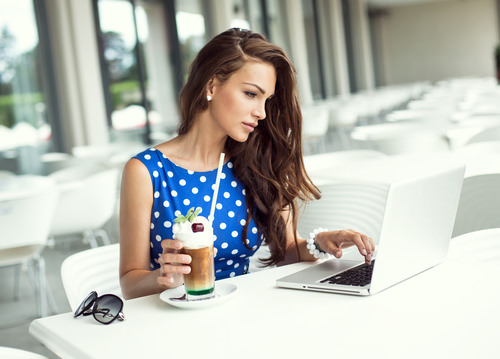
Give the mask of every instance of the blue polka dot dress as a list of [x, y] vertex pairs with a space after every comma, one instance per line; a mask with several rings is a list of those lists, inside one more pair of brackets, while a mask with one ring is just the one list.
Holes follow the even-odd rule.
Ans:
[[[218, 169], [205, 172], [196, 172], [179, 167], [168, 159], [161, 151], [150, 148], [133, 157], [139, 160], [147, 167], [152, 181], [154, 198], [151, 216], [150, 241], [151, 270], [159, 268], [158, 259], [162, 252], [160, 241], [173, 238], [172, 228], [175, 217], [180, 214], [184, 215], [192, 207], [203, 209], [200, 215], [208, 218], [210, 211], [214, 186]], [[251, 250], [243, 244], [242, 233], [246, 220], [247, 208], [245, 198], [245, 190], [242, 184], [234, 175], [232, 162], [228, 161], [223, 167], [221, 177], [213, 225], [216, 239], [214, 245], [218, 250], [215, 259], [215, 272], [217, 280], [247, 273], [249, 265], [249, 259], [261, 245], [263, 238], [252, 219], [249, 225], [247, 233], [247, 241]]]

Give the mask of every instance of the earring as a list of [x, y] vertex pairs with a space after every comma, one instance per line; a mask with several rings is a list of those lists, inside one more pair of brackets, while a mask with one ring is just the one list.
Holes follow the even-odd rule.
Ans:
[[213, 98], [209, 95], [207, 95], [207, 97], [206, 97], [208, 102], [210, 102], [212, 99]]

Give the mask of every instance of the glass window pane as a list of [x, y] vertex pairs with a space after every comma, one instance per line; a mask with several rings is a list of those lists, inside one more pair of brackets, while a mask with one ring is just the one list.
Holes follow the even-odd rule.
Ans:
[[2, 9], [0, 13], [0, 169], [9, 170], [19, 173], [37, 172], [38, 161], [37, 154], [50, 147], [51, 129], [47, 121], [46, 112], [45, 95], [43, 91], [40, 45], [36, 18], [32, 0], [2, 0]]
[[192, 61], [207, 41], [206, 34], [206, 27], [201, 4], [199, 0], [184, 0], [180, 1], [176, 1], [176, 22], [184, 72], [185, 70], [185, 78], [187, 78], [187, 72]]
[[268, 21], [269, 31], [268, 38], [274, 43], [278, 45], [284, 49], [290, 55], [290, 40], [287, 35], [288, 34], [286, 20], [285, 16], [283, 16], [284, 12], [285, 2], [287, 0], [267, 0]]
[[168, 26], [165, 8], [165, 2], [161, 0], [146, 0], [137, 2], [136, 13], [138, 35], [144, 59], [144, 64], [147, 74], [147, 80], [145, 84], [149, 111], [149, 119], [151, 130], [151, 135], [153, 142], [158, 142], [165, 138], [166, 133], [173, 133], [176, 129], [178, 125], [177, 98], [178, 96], [174, 84], [174, 74], [175, 68], [168, 53], [172, 50], [169, 47], [169, 37], [167, 31], [171, 26]]
[[250, 29], [256, 32], [265, 34], [263, 24], [263, 17], [261, 5], [261, 1], [249, 0], [233, 0], [233, 16], [231, 22], [231, 27], [236, 27], [244, 29]]
[[103, 55], [108, 77], [108, 92], [111, 111], [111, 125], [114, 130], [119, 130], [135, 129], [144, 127], [146, 122], [146, 115], [145, 110], [142, 106], [142, 100], [138, 69], [138, 60], [136, 54], [137, 38], [135, 30], [135, 25], [132, 3], [128, 1], [108, 0], [98, 0], [99, 20], [103, 50]]
[[98, 0], [99, 28], [103, 46], [101, 56], [105, 64], [104, 85], [108, 98], [107, 104], [111, 112], [112, 141], [131, 140], [138, 140], [155, 143], [163, 140], [176, 129], [178, 123], [177, 106], [172, 74], [173, 68], [169, 60], [167, 22], [164, 2], [160, 0], [153, 0], [132, 2], [127, 0]]
[[311, 91], [312, 89], [314, 99], [322, 99], [323, 97], [322, 78], [318, 44], [318, 36], [316, 28], [317, 21], [313, 1], [307, 0], [302, 1], [303, 6], [304, 20], [306, 41], [309, 73], [311, 84]]

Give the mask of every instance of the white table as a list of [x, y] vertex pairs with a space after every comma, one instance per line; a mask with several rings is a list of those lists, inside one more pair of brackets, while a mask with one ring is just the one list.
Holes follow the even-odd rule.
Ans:
[[124, 307], [125, 321], [102, 326], [91, 317], [75, 318], [70, 313], [34, 320], [29, 333], [62, 358], [311, 358], [315, 357], [336, 358], [370, 357], [385, 358], [487, 358], [498, 357], [498, 340], [500, 333], [500, 229], [477, 232], [452, 239], [448, 260], [438, 266], [371, 297], [360, 297], [276, 288], [275, 280], [311, 264], [300, 263], [225, 280], [238, 285], [238, 292], [228, 301], [218, 306], [195, 310], [178, 309], [165, 303], [156, 295], [126, 301]]

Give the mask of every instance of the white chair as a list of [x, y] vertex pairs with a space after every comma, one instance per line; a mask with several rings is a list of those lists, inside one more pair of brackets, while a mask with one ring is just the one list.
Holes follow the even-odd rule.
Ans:
[[451, 148], [456, 149], [461, 147], [468, 143], [475, 136], [481, 133], [485, 133], [483, 136], [490, 138], [486, 133], [491, 129], [500, 127], [500, 115], [483, 115], [481, 116], [467, 116], [463, 119], [456, 122], [455, 126], [448, 129], [445, 134], [450, 144]]
[[492, 141], [484, 141], [468, 143], [462, 147], [455, 150], [458, 153], [484, 154], [493, 153], [500, 153], [500, 140]]
[[[47, 287], [44, 258], [40, 255], [47, 243], [51, 223], [53, 216], [58, 194], [54, 181], [46, 177], [25, 175], [9, 177], [0, 181], [0, 267], [25, 265], [30, 267], [35, 289], [35, 295], [37, 300], [38, 316], [48, 316], [48, 304], [54, 313], [57, 310]], [[19, 278], [16, 278], [16, 294], [17, 296]]]
[[0, 346], [0, 358], [7, 359], [49, 359], [48, 357], [32, 352], [15, 348]]
[[83, 235], [83, 240], [93, 247], [97, 247], [99, 238], [105, 245], [110, 243], [109, 235], [103, 227], [112, 217], [116, 210], [118, 191], [118, 180], [119, 170], [115, 168], [107, 168], [95, 163], [95, 165], [68, 168], [52, 173], [49, 177], [54, 178], [60, 189], [60, 195], [50, 233], [52, 237], [60, 237], [75, 234]]
[[41, 163], [41, 170], [44, 175], [49, 175], [54, 172], [68, 168], [72, 167], [90, 165], [98, 162], [94, 159], [78, 158], [71, 154], [60, 152], [48, 152], [40, 155]]
[[264, 244], [254, 253], [254, 254], [251, 258], [250, 256], [249, 264], [249, 268], [248, 272], [251, 273], [274, 267], [276, 266], [263, 266], [262, 259], [266, 259], [270, 257], [270, 250], [268, 246]]
[[302, 107], [303, 120], [302, 123], [302, 133], [303, 141], [306, 153], [312, 153], [323, 152], [325, 148], [326, 135], [328, 130], [329, 116], [329, 109], [324, 105], [310, 105]]
[[103, 244], [110, 244], [109, 235], [103, 227], [112, 217], [116, 210], [118, 191], [118, 180], [119, 170], [115, 168], [107, 168], [98, 164], [89, 166], [73, 167], [54, 172], [49, 176], [56, 181], [60, 189], [60, 195], [50, 233], [52, 237], [60, 237], [75, 234], [82, 235], [84, 241], [88, 242], [91, 247], [97, 247], [99, 237]]
[[119, 243], [81, 251], [68, 257], [63, 262], [61, 266], [61, 274], [63, 286], [72, 311], [75, 311], [81, 303], [91, 291], [96, 291], [98, 295], [109, 294], [114, 294], [122, 297], [119, 279]]
[[483, 229], [500, 227], [500, 173], [493, 173], [491, 174], [480, 174], [467, 177], [464, 180], [453, 231], [453, 237]]
[[357, 108], [353, 103], [352, 98], [344, 98], [336, 101], [331, 101], [325, 102], [329, 109], [329, 133], [330, 131], [332, 141], [338, 140], [343, 148], [349, 148], [352, 144], [350, 134], [353, 129], [356, 125], [359, 119], [359, 112]]
[[379, 237], [389, 184], [367, 181], [345, 180], [333, 180], [329, 183], [317, 184], [322, 196], [321, 199], [314, 201], [304, 206], [300, 213], [298, 223], [298, 231], [303, 238], [306, 238], [310, 232], [319, 227], [325, 227], [332, 230], [352, 229], [364, 233], [369, 236], [377, 243]]
[[335, 173], [335, 168], [360, 161], [375, 158], [386, 157], [387, 155], [381, 152], [373, 150], [365, 150], [361, 149], [359, 150], [349, 150], [328, 152], [314, 155], [304, 156], [304, 164], [306, 171], [313, 180], [317, 180]]
[[492, 127], [484, 129], [474, 135], [467, 141], [465, 145], [473, 143], [488, 141], [496, 141], [500, 142], [500, 126], [495, 126], [497, 127]]
[[386, 123], [357, 127], [351, 134], [352, 139], [362, 148], [376, 150], [390, 155], [408, 153], [418, 153], [438, 151], [448, 151], [449, 147], [446, 139], [439, 129], [422, 123], [414, 122], [395, 122], [393, 123]]

